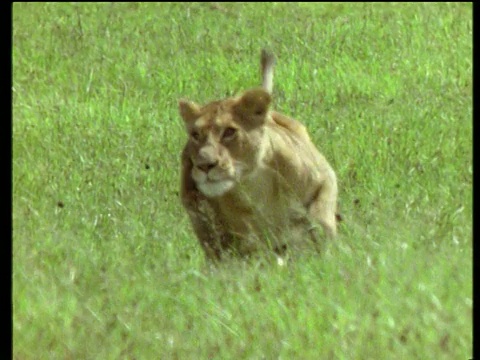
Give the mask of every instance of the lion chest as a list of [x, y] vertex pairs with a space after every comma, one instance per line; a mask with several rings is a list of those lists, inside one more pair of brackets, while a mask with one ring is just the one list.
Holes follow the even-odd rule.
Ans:
[[292, 195], [279, 179], [277, 174], [270, 170], [261, 169], [250, 176], [241, 183], [232, 191], [227, 194], [220, 199], [219, 204], [220, 215], [224, 224], [231, 233], [256, 239], [274, 236], [277, 237], [287, 229], [292, 220], [292, 210], [297, 204]]

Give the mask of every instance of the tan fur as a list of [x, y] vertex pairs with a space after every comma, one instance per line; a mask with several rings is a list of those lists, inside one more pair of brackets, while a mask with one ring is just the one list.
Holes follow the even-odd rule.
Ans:
[[276, 61], [274, 55], [270, 52], [262, 48], [261, 57], [261, 61], [262, 83], [262, 87], [271, 95], [273, 91], [273, 84], [274, 66]]
[[336, 219], [337, 185], [334, 171], [312, 142], [305, 127], [299, 122], [275, 111], [270, 111], [274, 58], [270, 53], [262, 52], [261, 60], [263, 79], [263, 88], [251, 89], [239, 96], [212, 102], [203, 106], [184, 100], [179, 101], [179, 109], [189, 135], [189, 139], [182, 153], [181, 195], [182, 203], [189, 215], [195, 232], [207, 256], [214, 259], [220, 259], [222, 255], [229, 252], [239, 255], [247, 255], [260, 249], [272, 249], [278, 252], [308, 243], [318, 242], [315, 224], [321, 225], [327, 237], [331, 239], [336, 236]]

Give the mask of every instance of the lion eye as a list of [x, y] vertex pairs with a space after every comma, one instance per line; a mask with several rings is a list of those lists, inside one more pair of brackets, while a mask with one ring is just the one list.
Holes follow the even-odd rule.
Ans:
[[233, 137], [236, 133], [238, 131], [234, 128], [227, 128], [223, 133], [222, 138], [225, 139], [229, 139]]
[[200, 139], [200, 135], [199, 132], [195, 131], [192, 131], [190, 135], [192, 138], [193, 139], [196, 141], [198, 141]]

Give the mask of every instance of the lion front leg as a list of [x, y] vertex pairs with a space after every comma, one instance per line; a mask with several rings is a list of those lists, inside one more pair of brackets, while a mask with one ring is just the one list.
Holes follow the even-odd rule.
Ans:
[[209, 214], [202, 211], [193, 211], [189, 210], [189, 215], [191, 223], [197, 238], [207, 258], [211, 260], [220, 260], [222, 255], [223, 249], [222, 233], [218, 231], [214, 224], [211, 220]]
[[225, 230], [218, 217], [218, 211], [202, 193], [198, 190], [194, 181], [191, 176], [193, 165], [187, 156], [185, 150], [182, 155], [181, 184], [180, 194], [182, 203], [188, 214], [195, 234], [204, 252], [209, 259], [214, 260], [220, 260], [222, 254], [232, 241], [230, 235]]
[[228, 232], [226, 232], [223, 225], [219, 219], [218, 212], [212, 204], [197, 190], [192, 190], [188, 192], [182, 191], [182, 202], [188, 213], [195, 234], [207, 257], [212, 260], [220, 260], [224, 251], [229, 247], [232, 240]]

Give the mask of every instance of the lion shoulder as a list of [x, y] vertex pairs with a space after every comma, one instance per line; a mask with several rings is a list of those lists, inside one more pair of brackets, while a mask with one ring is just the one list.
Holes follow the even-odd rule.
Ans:
[[304, 140], [310, 141], [310, 137], [306, 128], [302, 123], [277, 111], [271, 111], [271, 117], [274, 123], [279, 126], [285, 129], [288, 133], [297, 135]]

